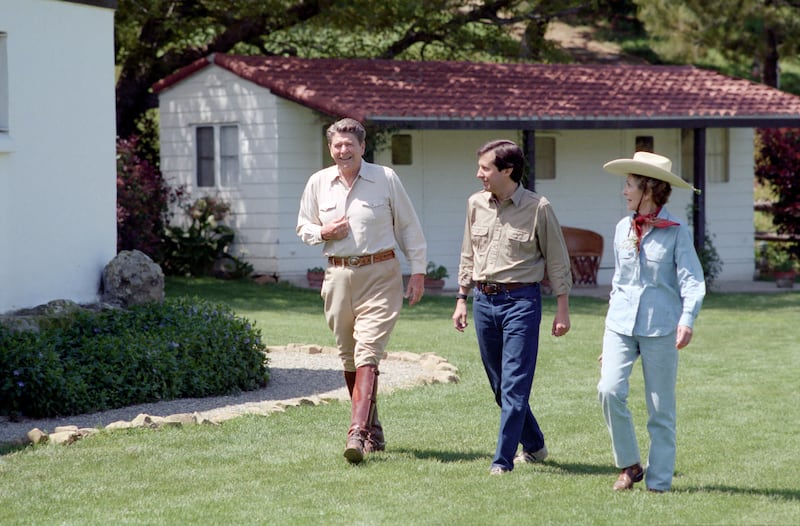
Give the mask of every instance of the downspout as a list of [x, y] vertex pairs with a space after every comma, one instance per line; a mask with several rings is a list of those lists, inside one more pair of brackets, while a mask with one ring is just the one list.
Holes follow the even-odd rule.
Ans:
[[706, 128], [696, 128], [693, 130], [694, 152], [693, 166], [694, 178], [694, 185], [699, 191], [694, 193], [693, 198], [693, 211], [694, 243], [696, 251], [700, 254], [704, 248], [706, 236], [706, 214], [705, 201], [706, 179]]
[[523, 130], [523, 151], [528, 169], [527, 176], [527, 182], [526, 187], [528, 190], [535, 191], [535, 184], [536, 180], [535, 167], [536, 152], [535, 145], [535, 130]]

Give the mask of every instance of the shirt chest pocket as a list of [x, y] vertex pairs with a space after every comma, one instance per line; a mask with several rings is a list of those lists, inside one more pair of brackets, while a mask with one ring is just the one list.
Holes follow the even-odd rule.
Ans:
[[645, 258], [648, 262], [652, 262], [657, 264], [669, 259], [670, 255], [668, 250], [664, 246], [660, 245], [652, 244], [647, 244], [643, 249]]
[[367, 222], [371, 222], [376, 220], [388, 218], [390, 215], [390, 209], [387, 201], [379, 200], [374, 201], [362, 201], [357, 204], [357, 206], [352, 208], [353, 212], [362, 218]]
[[319, 205], [319, 209], [318, 213], [321, 223], [325, 224], [335, 220], [342, 216], [338, 213], [336, 203], [332, 202], [321, 202]]
[[534, 236], [531, 231], [513, 228], [508, 228], [506, 235], [507, 235], [510, 254], [531, 253], [535, 250]]
[[471, 236], [472, 244], [477, 253], [484, 253], [488, 249], [489, 239], [489, 231], [488, 227], [477, 225], [472, 225], [471, 230]]

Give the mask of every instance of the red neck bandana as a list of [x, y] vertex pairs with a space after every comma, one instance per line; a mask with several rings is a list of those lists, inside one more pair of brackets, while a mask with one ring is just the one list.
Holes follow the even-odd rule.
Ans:
[[633, 223], [636, 235], [636, 246], [638, 251], [644, 232], [645, 225], [654, 228], [664, 228], [672, 226], [679, 226], [679, 223], [665, 219], [657, 217], [661, 210], [659, 207], [656, 211], [650, 214], [634, 214]]

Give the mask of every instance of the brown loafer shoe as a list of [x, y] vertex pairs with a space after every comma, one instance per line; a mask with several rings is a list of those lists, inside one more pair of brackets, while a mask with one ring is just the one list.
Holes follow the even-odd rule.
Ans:
[[641, 464], [636, 464], [623, 469], [613, 486], [613, 491], [628, 490], [632, 489], [634, 484], [643, 480], [644, 473]]

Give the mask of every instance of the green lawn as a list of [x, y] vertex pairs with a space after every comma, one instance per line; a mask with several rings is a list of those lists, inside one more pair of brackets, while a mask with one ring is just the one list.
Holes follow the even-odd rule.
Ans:
[[[342, 456], [350, 404], [337, 402], [315, 407], [300, 407], [266, 417], [246, 416], [215, 426], [195, 426], [157, 431], [134, 430], [102, 433], [67, 447], [49, 445], [34, 447], [0, 456], [0, 524], [477, 524], [800, 524], [800, 295], [790, 292], [768, 295], [709, 295], [697, 324], [693, 343], [682, 352], [679, 372], [678, 457], [674, 491], [664, 495], [649, 494], [639, 484], [634, 491], [616, 495], [610, 489], [616, 474], [595, 391], [606, 301], [588, 298], [572, 298], [572, 332], [559, 340], [548, 335], [556, 303], [547, 298], [532, 404], [546, 436], [550, 457], [543, 465], [523, 466], [503, 477], [490, 477], [488, 471], [495, 445], [498, 415], [477, 352], [474, 331], [459, 334], [451, 327], [452, 297], [426, 297], [420, 305], [404, 310], [389, 348], [440, 354], [459, 368], [461, 383], [428, 386], [395, 392], [381, 399], [381, 414], [387, 437], [387, 450], [351, 467]], [[289, 287], [203, 280], [168, 280], [167, 295], [196, 295], [230, 304], [241, 315], [257, 322], [268, 346], [299, 342], [332, 345], [317, 292]], [[647, 445], [640, 368], [633, 375], [631, 399], [643, 447]]]

